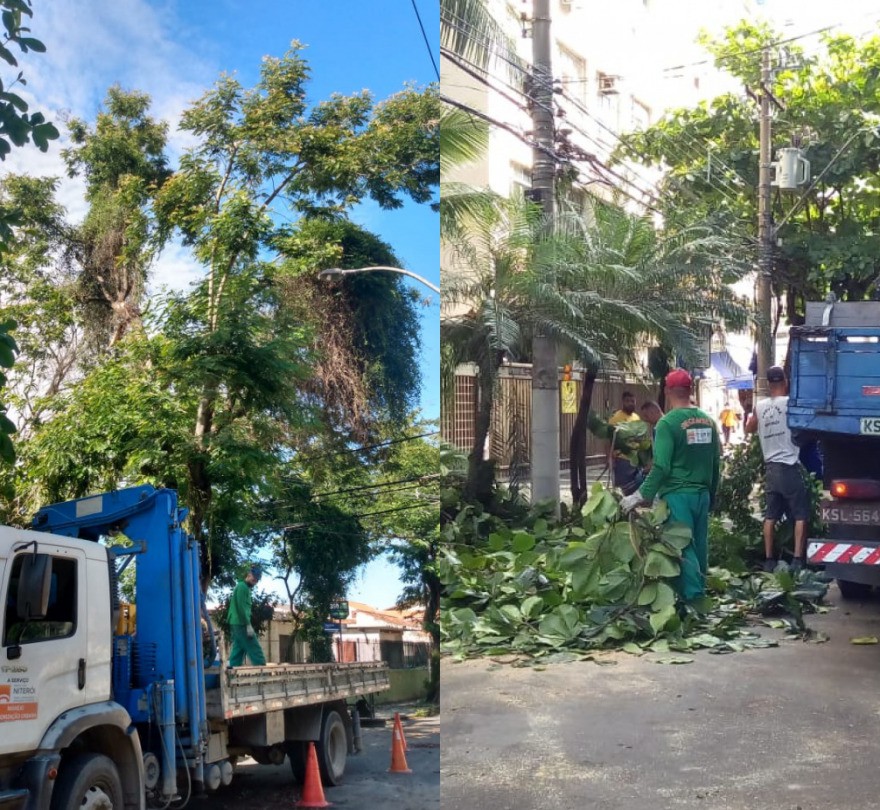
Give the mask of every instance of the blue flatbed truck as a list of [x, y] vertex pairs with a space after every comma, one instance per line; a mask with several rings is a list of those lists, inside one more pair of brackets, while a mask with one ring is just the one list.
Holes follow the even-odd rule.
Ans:
[[875, 585], [880, 585], [880, 302], [835, 302], [808, 304], [805, 325], [790, 329], [791, 365], [788, 423], [796, 440], [818, 439], [824, 461], [824, 491], [820, 518], [827, 528], [827, 538], [808, 538], [807, 555], [810, 563], [824, 566], [827, 573], [836, 578], [844, 598], [858, 598]]
[[[201, 590], [197, 546], [181, 527], [187, 510], [178, 507], [176, 491], [142, 486], [45, 507], [34, 518], [32, 531], [0, 526], [0, 599], [4, 607], [0, 661], [0, 808], [15, 810], [139, 810], [146, 807], [180, 806], [191, 797], [230, 783], [237, 757], [249, 755], [261, 762], [282, 763], [287, 757], [297, 780], [304, 775], [308, 742], [315, 741], [324, 784], [333, 785], [342, 780], [347, 754], [356, 748], [357, 722], [346, 709], [349, 699], [384, 690], [390, 683], [385, 663], [277, 665], [230, 668], [219, 663]], [[118, 571], [136, 557], [136, 610], [133, 624], [118, 632]], [[131, 542], [122, 546], [97, 542], [121, 534]]]

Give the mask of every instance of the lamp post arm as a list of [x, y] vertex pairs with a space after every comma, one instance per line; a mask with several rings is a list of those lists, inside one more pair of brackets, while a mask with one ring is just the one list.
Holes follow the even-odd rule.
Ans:
[[411, 271], [401, 268], [386, 266], [372, 266], [361, 268], [339, 269], [334, 271], [332, 275], [341, 275], [352, 274], [371, 271], [385, 271], [392, 272], [408, 276], [420, 282], [439, 295], [440, 293], [440, 288], [421, 276]]

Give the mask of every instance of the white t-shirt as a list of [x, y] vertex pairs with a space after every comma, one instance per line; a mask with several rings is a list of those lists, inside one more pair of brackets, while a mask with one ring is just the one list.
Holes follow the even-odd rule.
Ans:
[[790, 465], [797, 463], [799, 459], [799, 448], [793, 443], [790, 430], [787, 424], [787, 416], [788, 396], [777, 396], [760, 400], [755, 409], [758, 422], [757, 430], [765, 462], [778, 462]]

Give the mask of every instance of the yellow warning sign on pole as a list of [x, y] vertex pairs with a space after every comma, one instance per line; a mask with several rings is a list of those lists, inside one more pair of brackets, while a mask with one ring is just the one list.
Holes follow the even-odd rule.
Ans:
[[564, 380], [560, 382], [561, 401], [562, 407], [561, 409], [563, 414], [577, 414], [577, 395], [576, 382], [571, 380]]

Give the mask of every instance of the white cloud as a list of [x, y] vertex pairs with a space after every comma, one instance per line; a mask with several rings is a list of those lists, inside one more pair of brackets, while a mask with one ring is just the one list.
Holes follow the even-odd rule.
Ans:
[[[142, 0], [58, 0], [50, 5], [37, 4], [31, 24], [32, 34], [46, 44], [46, 54], [28, 53], [19, 58], [28, 86], [13, 88], [29, 103], [31, 112], [40, 111], [59, 128], [62, 137], [50, 143], [49, 152], [42, 153], [31, 145], [14, 150], [0, 167], [1, 172], [59, 177], [58, 198], [72, 222], [81, 221], [88, 209], [84, 198], [85, 184], [81, 178], [69, 178], [61, 153], [69, 143], [65, 122], [73, 116], [92, 123], [110, 86], [118, 84], [125, 89], [147, 92], [152, 98], [151, 117], [167, 122], [169, 131], [168, 153], [173, 165], [194, 139], [177, 129], [182, 112], [212, 84], [219, 72], [217, 67], [180, 43], [193, 43], [195, 37], [180, 37], [180, 27], [170, 7]], [[184, 289], [202, 272], [179, 243], [168, 247], [155, 267], [154, 286]]]
[[202, 278], [205, 273], [205, 268], [194, 260], [190, 251], [178, 242], [173, 242], [166, 247], [153, 268], [150, 287], [152, 291], [157, 291], [163, 288], [167, 288], [176, 291], [187, 291], [193, 283]]

